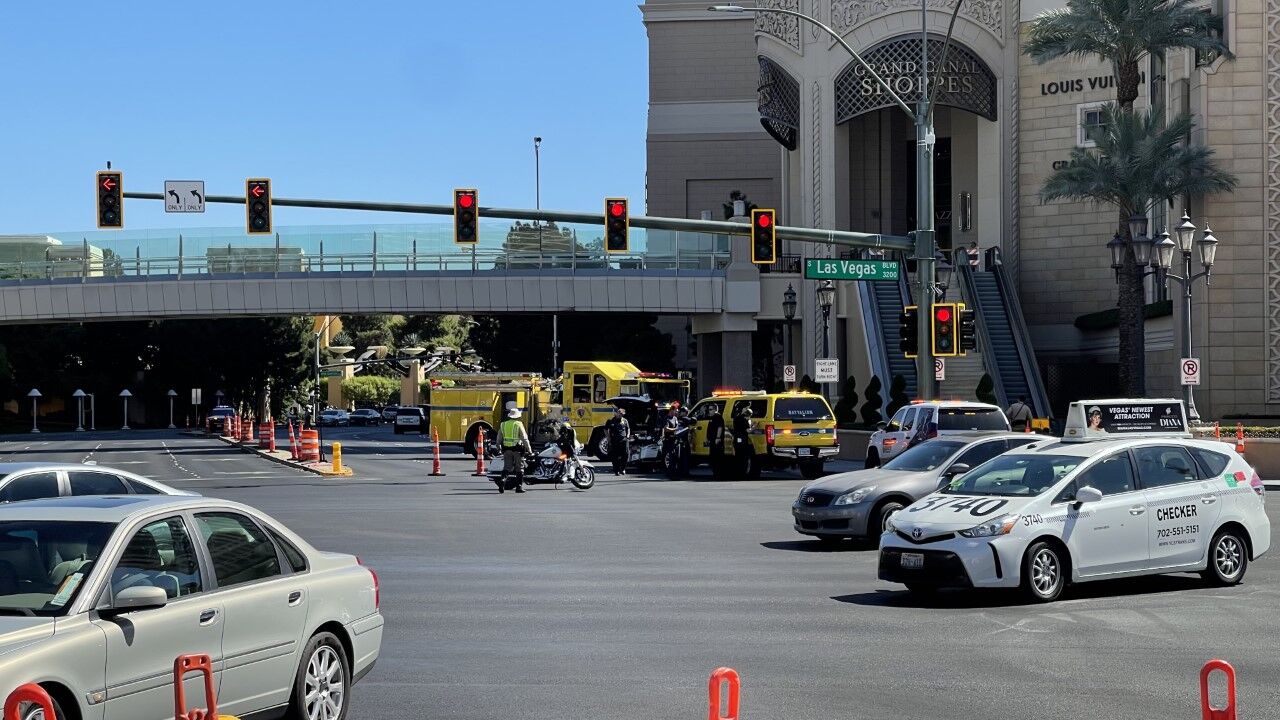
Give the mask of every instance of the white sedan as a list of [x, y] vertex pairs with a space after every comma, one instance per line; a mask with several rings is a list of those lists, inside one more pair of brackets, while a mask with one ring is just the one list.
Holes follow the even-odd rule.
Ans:
[[[17, 503], [0, 508], [0, 694], [26, 683], [38, 683], [53, 697], [57, 718], [166, 720], [174, 717], [174, 662], [181, 655], [204, 654], [212, 657], [219, 712], [231, 715], [343, 720], [348, 715], [351, 685], [369, 672], [378, 657], [383, 629], [377, 576], [353, 556], [319, 551], [269, 517], [244, 505], [206, 498], [131, 495], [58, 498]], [[190, 708], [208, 706], [195, 680], [185, 683]], [[22, 720], [42, 717], [40, 710], [23, 708]]]
[[[1199, 572], [1212, 583], [1228, 586], [1242, 581], [1249, 563], [1268, 551], [1271, 533], [1264, 505], [1265, 491], [1259, 475], [1227, 443], [1190, 439], [1185, 432], [1125, 432], [1118, 422], [1109, 432], [1095, 421], [1090, 439], [1107, 432], [1114, 438], [1075, 443], [1046, 439], [1000, 455], [892, 516], [880, 544], [879, 577], [921, 592], [943, 587], [1021, 588], [1035, 601], [1056, 600], [1067, 583], [1175, 572]], [[1101, 415], [1122, 418], [1135, 413], [1112, 412], [1103, 404]], [[1140, 431], [1155, 426], [1133, 423]]]
[[197, 493], [178, 489], [150, 479], [112, 468], [89, 463], [79, 464], [56, 464], [32, 462], [0, 462], [0, 503], [5, 503], [62, 496], [105, 495], [157, 495], [199, 496]]

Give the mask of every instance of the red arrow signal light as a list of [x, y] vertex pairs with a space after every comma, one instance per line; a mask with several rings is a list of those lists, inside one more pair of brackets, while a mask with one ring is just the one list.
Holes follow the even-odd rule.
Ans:
[[113, 177], [109, 175], [103, 177], [102, 183], [102, 187], [107, 190], [112, 190], [117, 184]]
[[246, 180], [246, 232], [251, 235], [260, 234], [271, 234], [273, 230], [272, 205], [270, 180], [266, 178], [251, 178]]

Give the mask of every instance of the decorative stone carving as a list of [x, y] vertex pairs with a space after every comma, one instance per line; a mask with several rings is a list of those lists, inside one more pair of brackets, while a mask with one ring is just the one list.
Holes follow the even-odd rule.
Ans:
[[[1006, 205], [1008, 216], [1008, 226], [1002, 251], [1007, 271], [1017, 284], [1019, 277], [1020, 245], [1020, 210], [1021, 204], [1019, 131], [1020, 125], [1020, 80], [1016, 75], [1006, 79], [1008, 96], [1006, 126], [1008, 130], [1009, 154], [1009, 163], [1006, 167], [1007, 177], [1007, 188]], [[1020, 0], [1010, 0], [1008, 37], [1014, 38], [1018, 37], [1018, 19], [1020, 15]]]
[[1266, 282], [1266, 382], [1268, 402], [1280, 402], [1280, 0], [1266, 0], [1264, 41], [1266, 84], [1265, 100], [1266, 146], [1266, 187], [1265, 232]]
[[[832, 26], [843, 36], [865, 22], [887, 13], [913, 9], [919, 10], [920, 0], [831, 0]], [[959, 14], [986, 28], [1003, 44], [1004, 7], [1002, 0], [965, 0]], [[929, 8], [950, 13], [954, 9], [955, 0], [927, 0]]]
[[762, 126], [772, 137], [789, 150], [796, 150], [798, 137], [800, 94], [799, 81], [766, 56], [759, 56], [758, 109]]
[[[755, 14], [756, 23], [755, 28], [757, 33], [773, 37], [801, 53], [801, 43], [800, 20], [793, 16], [789, 16], [776, 13], [759, 12]], [[761, 8], [775, 8], [801, 12], [801, 0], [762, 0], [755, 5]]]

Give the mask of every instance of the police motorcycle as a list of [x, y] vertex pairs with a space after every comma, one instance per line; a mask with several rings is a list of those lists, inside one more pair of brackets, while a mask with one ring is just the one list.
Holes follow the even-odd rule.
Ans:
[[[677, 414], [670, 416], [675, 418], [674, 424], [664, 424], [663, 433], [663, 449], [662, 464], [669, 479], [679, 479], [685, 475], [690, 465], [691, 455], [691, 437], [692, 423], [686, 412], [682, 415]], [[674, 409], [668, 412], [676, 413]]]
[[[577, 489], [586, 490], [594, 486], [595, 480], [595, 470], [591, 465], [583, 461], [583, 445], [575, 440], [575, 452], [571, 457], [555, 442], [548, 443], [538, 453], [532, 453], [524, 455], [524, 485], [570, 483]], [[488, 466], [488, 478], [496, 481], [501, 477], [504, 466], [502, 458], [499, 454]]]

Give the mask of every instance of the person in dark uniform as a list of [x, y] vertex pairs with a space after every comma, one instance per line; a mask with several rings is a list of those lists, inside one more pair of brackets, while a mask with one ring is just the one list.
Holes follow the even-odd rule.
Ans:
[[631, 427], [625, 416], [625, 409], [618, 407], [613, 417], [605, 425], [609, 440], [609, 454], [613, 469], [615, 475], [625, 475], [625, 470], [629, 455], [629, 443], [631, 436]]
[[735, 462], [739, 474], [745, 478], [748, 474], [754, 476], [758, 475], [758, 468], [754, 468], [755, 450], [750, 436], [753, 412], [749, 406], [740, 411], [734, 418], [732, 432], [735, 458]]
[[722, 479], [725, 473], [724, 441], [726, 433], [725, 421], [717, 405], [712, 405], [712, 413], [707, 426], [707, 440], [709, 451], [709, 460], [713, 478]]
[[556, 439], [556, 443], [563, 453], [569, 457], [574, 457], [576, 454], [576, 446], [577, 442], [575, 430], [569, 422], [567, 414], [561, 420]]

